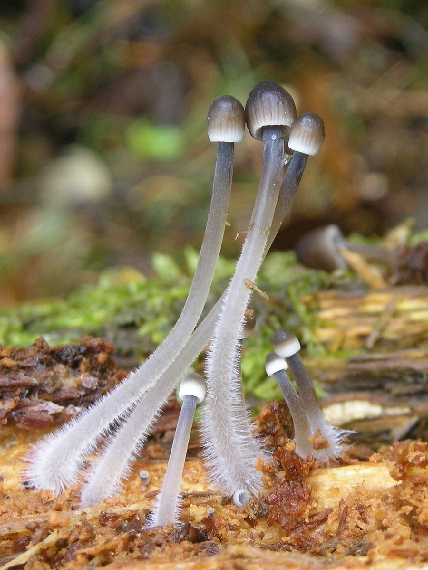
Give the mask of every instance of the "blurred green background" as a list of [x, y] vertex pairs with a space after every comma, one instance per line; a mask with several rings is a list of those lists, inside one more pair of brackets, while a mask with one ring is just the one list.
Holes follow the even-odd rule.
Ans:
[[[376, 237], [411, 215], [419, 229], [428, 228], [428, 3], [424, 0], [347, 1], [309, 0], [185, 0], [179, 1], [115, 0], [2, 0], [0, 27], [0, 308], [9, 307], [23, 300], [65, 295], [81, 284], [95, 282], [104, 269], [129, 266], [150, 276], [153, 251], [169, 253], [180, 263], [185, 245], [199, 246], [205, 224], [216, 152], [206, 135], [206, 116], [211, 100], [227, 92], [245, 103], [249, 92], [260, 80], [269, 79], [283, 84], [295, 96], [299, 112], [315, 111], [325, 119], [327, 138], [320, 155], [310, 161], [295, 202], [274, 245], [276, 249], [289, 250], [304, 232], [323, 223], [337, 222], [345, 234], [354, 231]], [[224, 249], [226, 256], [237, 256], [255, 196], [261, 164], [261, 145], [247, 134], [236, 150], [235, 180]]]

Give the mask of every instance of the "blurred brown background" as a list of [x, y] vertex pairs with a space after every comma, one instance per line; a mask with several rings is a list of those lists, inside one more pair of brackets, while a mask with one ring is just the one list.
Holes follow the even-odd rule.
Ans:
[[[295, 95], [299, 112], [314, 111], [324, 117], [328, 138], [319, 156], [310, 160], [300, 191], [274, 247], [290, 249], [302, 233], [320, 224], [336, 222], [346, 234], [353, 231], [376, 237], [411, 215], [419, 229], [428, 228], [428, 3], [424, 0], [345, 1], [321, 0], [186, 0], [176, 1], [120, 0], [2, 0], [0, 26], [0, 308], [25, 299], [65, 294], [80, 284], [94, 281], [104, 268], [129, 265], [149, 274], [151, 251], [160, 250], [179, 256], [183, 245], [199, 246], [209, 204], [215, 149], [206, 137], [206, 115], [211, 100], [227, 92], [245, 102], [249, 91], [263, 78], [280, 82]], [[255, 194], [261, 159], [261, 145], [247, 134], [236, 150], [235, 180], [224, 253], [235, 256], [242, 242], [235, 234], [244, 231]]]

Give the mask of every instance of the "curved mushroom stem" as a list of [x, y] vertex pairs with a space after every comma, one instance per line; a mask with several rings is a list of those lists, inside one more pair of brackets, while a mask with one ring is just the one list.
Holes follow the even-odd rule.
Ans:
[[264, 138], [265, 147], [264, 158], [264, 171], [260, 182], [259, 193], [247, 236], [233, 277], [229, 285], [222, 309], [214, 333], [213, 340], [207, 360], [207, 370], [208, 394], [202, 414], [202, 430], [206, 452], [206, 459], [212, 475], [218, 485], [226, 492], [231, 494], [238, 489], [246, 489], [252, 493], [260, 487], [260, 474], [255, 468], [256, 458], [261, 452], [258, 444], [254, 438], [240, 387], [241, 382], [237, 367], [237, 349], [242, 333], [242, 322], [251, 292], [245, 285], [245, 279], [254, 281], [265, 250], [269, 230], [275, 208], [282, 175], [282, 164], [283, 142], [280, 130], [276, 128], [266, 128]]
[[313, 113], [305, 113], [297, 118], [292, 124], [288, 141], [288, 147], [294, 151], [288, 166], [278, 199], [278, 204], [272, 224], [271, 237], [271, 241], [273, 241], [283, 222], [286, 213], [290, 206], [302, 178], [307, 162], [308, 156], [317, 154], [325, 138], [324, 124], [321, 118], [317, 115]]
[[207, 400], [202, 412], [202, 431], [205, 448], [205, 457], [212, 477], [221, 489], [231, 495], [238, 489], [244, 489], [252, 493], [260, 487], [261, 477], [255, 466], [257, 456], [261, 454], [261, 449], [254, 437], [242, 393], [242, 386], [238, 368], [239, 358], [239, 340], [242, 336], [244, 315], [252, 292], [245, 285], [245, 281], [254, 281], [265, 254], [270, 229], [277, 202], [284, 166], [283, 154], [284, 150], [283, 135], [286, 126], [291, 124], [295, 116], [295, 106], [288, 93], [272, 82], [264, 82], [254, 89], [247, 104], [247, 120], [251, 134], [263, 140], [263, 169], [258, 192], [248, 232], [234, 274], [228, 288], [215, 330], [207, 361], [206, 371], [208, 386]]
[[[59, 493], [75, 480], [83, 465], [83, 457], [93, 450], [101, 436], [126, 412], [129, 416], [138, 401], [158, 380], [176, 358], [187, 342], [198, 321], [207, 298], [217, 262], [225, 227], [231, 186], [234, 152], [234, 141], [239, 140], [244, 135], [245, 121], [243, 106], [234, 97], [224, 96], [215, 101], [210, 107], [209, 118], [209, 130], [210, 138], [219, 141], [209, 216], [197, 266], [188, 297], [178, 321], [160, 347], [120, 385], [82, 414], [78, 418], [35, 446], [27, 458], [30, 464], [25, 474], [37, 488], [47, 488]], [[147, 409], [150, 425], [156, 410]]]
[[204, 400], [206, 392], [205, 383], [202, 377], [197, 374], [191, 374], [182, 381], [179, 391], [179, 396], [182, 401], [182, 405], [175, 433], [165, 476], [159, 496], [151, 518], [148, 523], [147, 527], [163, 526], [169, 524], [175, 524], [178, 518], [180, 497], [179, 498], [180, 485], [194, 416], [197, 404], [200, 404]]

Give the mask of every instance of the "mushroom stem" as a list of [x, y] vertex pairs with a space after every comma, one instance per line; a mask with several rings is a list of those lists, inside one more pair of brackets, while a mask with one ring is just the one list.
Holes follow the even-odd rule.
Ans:
[[[121, 384], [77, 418], [35, 446], [27, 458], [30, 464], [25, 474], [37, 488], [51, 489], [57, 494], [74, 481], [83, 464], [83, 457], [94, 449], [99, 439], [125, 412], [128, 418], [135, 405], [150, 388], [155, 385], [186, 344], [198, 321], [207, 298], [217, 262], [225, 227], [231, 186], [234, 151], [234, 141], [239, 140], [244, 135], [245, 121], [243, 106], [234, 97], [224, 96], [215, 101], [210, 107], [209, 116], [209, 135], [212, 140], [219, 141], [209, 216], [197, 266], [187, 299], [178, 321], [160, 347]], [[149, 426], [157, 410], [147, 409], [148, 422]]]
[[176, 524], [178, 516], [180, 499], [179, 494], [182, 475], [194, 416], [197, 404], [200, 404], [204, 400], [206, 391], [204, 379], [198, 374], [191, 374], [184, 379], [181, 384], [179, 390], [179, 396], [182, 400], [182, 404], [165, 476], [155, 509], [147, 526], [149, 527], [162, 526], [169, 524]]
[[283, 134], [295, 118], [295, 105], [288, 93], [277, 85], [270, 82], [263, 82], [252, 91], [247, 104], [247, 120], [251, 134], [263, 140], [263, 168], [256, 200], [247, 235], [233, 276], [227, 290], [222, 309], [215, 328], [206, 368], [208, 391], [206, 402], [202, 412], [202, 431], [205, 448], [205, 457], [213, 479], [222, 490], [231, 495], [239, 488], [254, 493], [261, 486], [261, 476], [255, 467], [257, 456], [261, 454], [260, 446], [254, 437], [242, 393], [242, 386], [239, 371], [239, 340], [242, 336], [244, 315], [252, 292], [245, 285], [246, 280], [255, 281], [258, 270], [264, 257], [283, 174], [284, 161], [283, 156], [284, 149]]
[[246, 489], [253, 493], [260, 485], [260, 474], [255, 468], [256, 458], [261, 452], [258, 444], [254, 438], [240, 387], [241, 382], [237, 366], [237, 349], [242, 333], [242, 323], [251, 292], [245, 285], [244, 280], [254, 281], [265, 250], [269, 230], [275, 208], [282, 175], [282, 166], [283, 140], [279, 129], [265, 128], [264, 170], [261, 179], [258, 196], [247, 236], [234, 274], [228, 288], [221, 312], [214, 333], [213, 340], [207, 360], [206, 372], [209, 389], [202, 416], [202, 428], [208, 465], [215, 480], [224, 491], [231, 494], [237, 489]]
[[283, 222], [286, 213], [290, 206], [302, 178], [307, 162], [308, 156], [317, 154], [325, 138], [324, 124], [321, 118], [317, 115], [313, 113], [305, 113], [297, 118], [291, 126], [288, 142], [288, 147], [294, 151], [288, 166], [278, 199], [278, 204], [272, 224], [271, 239], [273, 241]]
[[301, 457], [306, 458], [308, 454], [313, 454], [314, 451], [309, 439], [313, 434], [308, 418], [307, 413], [286, 372], [288, 366], [286, 360], [273, 353], [269, 353], [266, 357], [266, 373], [270, 376], [274, 376], [280, 388], [292, 418], [294, 427], [294, 440], [296, 443], [296, 448], [295, 452]]

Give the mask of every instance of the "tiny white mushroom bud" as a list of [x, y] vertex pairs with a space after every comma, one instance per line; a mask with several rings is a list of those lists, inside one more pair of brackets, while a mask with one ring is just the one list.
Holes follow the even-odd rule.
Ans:
[[206, 384], [203, 378], [198, 374], [190, 374], [183, 379], [179, 387], [178, 392], [178, 397], [183, 402], [186, 396], [193, 396], [197, 399], [197, 403], [200, 404], [205, 399], [206, 391]]
[[141, 482], [143, 486], [147, 486], [150, 480], [150, 475], [148, 471], [145, 470], [141, 470], [139, 474]]
[[[275, 376], [288, 403], [290, 394], [296, 402], [292, 405], [296, 410], [295, 414], [289, 403], [289, 408], [293, 419], [296, 431], [296, 442], [298, 442], [297, 426], [300, 419], [296, 420], [297, 416], [301, 417], [305, 425], [304, 432], [309, 425], [312, 436], [319, 430], [325, 439], [325, 446], [321, 449], [314, 449], [310, 451], [317, 459], [326, 462], [333, 457], [337, 457], [343, 449], [342, 444], [344, 432], [333, 426], [325, 419], [316, 394], [315, 389], [302, 360], [299, 354], [300, 344], [296, 336], [284, 329], [278, 329], [274, 335], [274, 349], [277, 355], [285, 358], [293, 375], [294, 380], [297, 386], [298, 394], [297, 400], [289, 390], [289, 380], [284, 381], [285, 371], [279, 371]], [[307, 451], [304, 441], [308, 438], [304, 437], [300, 438], [302, 450]], [[298, 405], [300, 409], [297, 414]], [[286, 394], [284, 388], [288, 390]]]
[[286, 370], [288, 366], [286, 360], [275, 353], [269, 353], [266, 357], [266, 362], [265, 364], [266, 368], [266, 372], [268, 376], [272, 376], [276, 374], [279, 370]]
[[239, 489], [234, 492], [232, 499], [234, 504], [239, 508], [243, 508], [248, 501], [250, 496], [248, 492], [244, 489]]
[[287, 361], [274, 353], [269, 353], [266, 357], [266, 371], [269, 376], [274, 375], [283, 395], [293, 421], [294, 429], [294, 439], [296, 443], [296, 453], [301, 457], [306, 458], [308, 454], [312, 452], [312, 447], [309, 440], [312, 434], [308, 416], [300, 400], [285, 371], [287, 368]]

